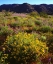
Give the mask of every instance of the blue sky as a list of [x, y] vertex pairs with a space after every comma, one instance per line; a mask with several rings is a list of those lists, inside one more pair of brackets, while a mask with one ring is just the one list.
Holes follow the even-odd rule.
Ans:
[[26, 3], [33, 4], [53, 4], [53, 0], [0, 0], [0, 5], [3, 4], [15, 4], [13, 3], [18, 4]]

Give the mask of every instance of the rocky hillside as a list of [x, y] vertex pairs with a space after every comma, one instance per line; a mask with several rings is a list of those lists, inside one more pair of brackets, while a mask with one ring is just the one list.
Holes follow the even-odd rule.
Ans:
[[27, 13], [35, 11], [39, 12], [37, 13], [44, 12], [48, 14], [53, 14], [53, 4], [48, 5], [46, 4], [35, 5], [27, 4], [29, 3], [25, 3], [21, 4], [6, 4], [0, 5], [0, 11], [4, 10], [9, 11], [11, 11], [19, 13]]

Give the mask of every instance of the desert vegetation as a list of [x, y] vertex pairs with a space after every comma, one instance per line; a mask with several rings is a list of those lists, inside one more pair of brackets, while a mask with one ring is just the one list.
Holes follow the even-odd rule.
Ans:
[[[20, 14], [16, 13], [18, 14], [11, 12], [7, 11], [3, 11], [1, 12], [0, 13], [0, 63], [3, 64], [53, 64], [53, 17], [52, 15], [48, 15], [45, 13], [41, 12], [40, 14], [36, 12], [26, 13], [25, 14], [23, 13], [18, 13]], [[21, 15], [23, 14], [23, 16]]]

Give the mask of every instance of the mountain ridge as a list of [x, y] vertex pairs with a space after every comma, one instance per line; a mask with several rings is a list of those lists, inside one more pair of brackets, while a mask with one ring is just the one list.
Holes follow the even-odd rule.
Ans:
[[45, 4], [33, 5], [26, 3], [22, 3], [24, 4], [6, 4], [0, 5], [0, 12], [3, 10], [16, 12], [19, 13], [29, 13], [35, 11], [39, 12], [37, 13], [44, 12], [48, 14], [53, 14], [53, 4]]

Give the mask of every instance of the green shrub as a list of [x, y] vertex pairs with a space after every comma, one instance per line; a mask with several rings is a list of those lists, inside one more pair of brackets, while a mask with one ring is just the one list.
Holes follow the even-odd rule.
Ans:
[[4, 25], [8, 25], [7, 24], [8, 21], [6, 17], [2, 16], [0, 16], [0, 24]]
[[16, 22], [18, 19], [18, 17], [13, 17], [15, 20]]
[[2, 26], [0, 29], [0, 35], [9, 35], [13, 33], [13, 29], [12, 29], [7, 26]]
[[5, 10], [1, 12], [5, 13], [4, 14], [4, 16], [11, 16], [12, 13], [8, 11]]
[[53, 26], [53, 21], [49, 20], [51, 21], [48, 21], [48, 23], [52, 28]]
[[42, 26], [39, 30], [44, 33], [49, 32], [51, 31], [51, 27], [49, 26]]
[[42, 41], [46, 41], [46, 36], [41, 36], [40, 39]]
[[[44, 54], [47, 53], [48, 49], [48, 47], [46, 47], [46, 43], [44, 43], [40, 41], [36, 38], [35, 37], [33, 34], [21, 33], [16, 34], [18, 35], [8, 36], [7, 38], [5, 43], [4, 41], [3, 48], [3, 52], [1, 53], [3, 53], [1, 58], [3, 58], [3, 61], [5, 60], [5, 62], [7, 62], [9, 64], [29, 64], [27, 63], [31, 64], [29, 63], [32, 62], [36, 61], [36, 56], [39, 56]], [[41, 44], [41, 45], [40, 46], [40, 44]], [[2, 60], [1, 60], [1, 61], [2, 61]]]
[[29, 15], [34, 17], [39, 16], [38, 12], [31, 12]]
[[35, 21], [36, 26], [37, 25], [41, 25], [42, 22], [40, 21]]
[[50, 53], [53, 53], [53, 34], [51, 33], [47, 33], [45, 34], [47, 43], [48, 49]]
[[44, 12], [40, 12], [40, 16], [43, 17], [48, 18], [48, 15]]
[[14, 27], [14, 28], [19, 26], [19, 24], [15, 22], [13, 22], [9, 25], [12, 27]]

